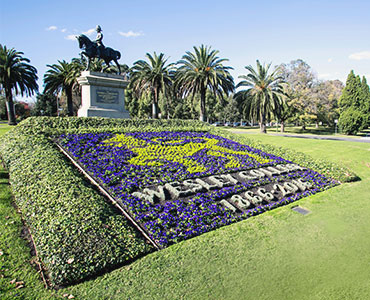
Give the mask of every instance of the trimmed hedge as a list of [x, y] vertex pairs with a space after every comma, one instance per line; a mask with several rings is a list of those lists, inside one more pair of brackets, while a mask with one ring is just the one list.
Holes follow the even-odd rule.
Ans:
[[79, 281], [136, 258], [154, 250], [120, 213], [99, 194], [56, 147], [50, 138], [65, 133], [153, 131], [208, 131], [249, 145], [292, 161], [343, 182], [357, 179], [356, 175], [344, 168], [330, 163], [315, 160], [306, 155], [293, 151], [257, 143], [244, 137], [235, 135], [198, 121], [170, 120], [127, 120], [96, 118], [74, 118], [31, 117], [25, 120], [2, 137], [0, 145], [0, 152], [4, 162], [9, 170], [11, 186], [16, 202], [33, 237], [37, 251], [52, 285], [66, 285]]
[[148, 244], [145, 240], [113, 206], [107, 203], [104, 198], [95, 190], [55, 147], [49, 139], [42, 135], [32, 135], [20, 134], [17, 127], [1, 140], [0, 150], [4, 161], [9, 170], [11, 187], [17, 204], [21, 211], [24, 220], [29, 228], [34, 240], [36, 249], [52, 286], [70, 284], [141, 256], [153, 250], [152, 246]]
[[53, 136], [65, 133], [88, 133], [111, 132], [149, 131], [162, 131], [166, 130], [177, 131], [207, 131], [211, 128], [207, 123], [191, 120], [142, 120], [120, 119], [111, 119], [94, 117], [86, 118], [71, 117], [67, 118], [39, 117], [30, 117], [18, 125], [18, 131], [27, 134], [38, 134], [42, 133], [46, 136]]

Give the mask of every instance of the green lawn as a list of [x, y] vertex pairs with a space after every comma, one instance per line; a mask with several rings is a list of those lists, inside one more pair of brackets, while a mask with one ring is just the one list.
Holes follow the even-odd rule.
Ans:
[[[281, 134], [290, 134], [297, 135], [295, 134], [312, 135], [322, 135], [327, 136], [332, 135], [337, 137], [354, 138], [359, 138], [367, 136], [370, 136], [370, 128], [362, 130], [355, 135], [346, 135], [339, 132], [335, 133], [335, 127], [332, 128], [321, 126], [317, 128], [314, 126], [306, 126], [306, 130], [302, 130], [302, 126], [296, 127], [298, 126], [286, 126], [284, 132], [282, 133], [279, 126], [278, 128], [274, 127], [267, 127], [267, 132], [272, 134], [276, 133]], [[225, 129], [235, 131], [245, 131], [248, 133], [260, 133], [259, 127], [222, 127]]]
[[[311, 140], [270, 136], [255, 134], [247, 137], [276, 145], [290, 148], [346, 165], [358, 174], [362, 180], [354, 183], [342, 185], [297, 202], [301, 206], [313, 212], [305, 217], [289, 209], [292, 205], [279, 208], [242, 222], [227, 226], [146, 256], [130, 264], [95, 279], [57, 291], [44, 290], [42, 282], [38, 280], [38, 275], [29, 263], [31, 256], [25, 242], [20, 237], [20, 218], [11, 205], [11, 198], [6, 181], [6, 174], [3, 170], [0, 177], [0, 229], [1, 235], [0, 248], [4, 254], [0, 256], [0, 299], [54, 299], [63, 298], [63, 294], [73, 294], [76, 299], [341, 299], [370, 299], [370, 293], [370, 144], [350, 142]], [[14, 278], [25, 282], [25, 288], [17, 289], [9, 282]]]

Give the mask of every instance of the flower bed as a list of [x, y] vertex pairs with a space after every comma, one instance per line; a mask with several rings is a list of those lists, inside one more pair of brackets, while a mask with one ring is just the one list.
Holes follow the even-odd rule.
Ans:
[[158, 245], [162, 247], [200, 234], [230, 223], [241, 220], [321, 191], [338, 184], [338, 182], [309, 169], [304, 168], [282, 158], [222, 137], [202, 132], [132, 132], [123, 134], [103, 133], [68, 134], [59, 136], [58, 142], [87, 172], [97, 180], [138, 223]]

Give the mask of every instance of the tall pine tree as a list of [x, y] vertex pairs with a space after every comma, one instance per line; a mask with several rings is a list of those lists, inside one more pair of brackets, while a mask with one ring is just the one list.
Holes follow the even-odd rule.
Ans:
[[368, 108], [367, 106], [370, 98], [370, 91], [365, 78], [361, 81], [360, 76], [355, 76], [353, 69], [347, 77], [346, 85], [343, 91], [339, 101], [340, 114], [339, 123], [341, 128], [344, 133], [349, 134], [356, 134], [360, 130], [367, 127], [369, 119]]
[[359, 107], [358, 102], [360, 101], [361, 87], [361, 81], [358, 75], [356, 77], [352, 69], [349, 75], [348, 75], [345, 88], [343, 90], [342, 95], [339, 100], [339, 105], [341, 113], [342, 112], [352, 106]]
[[361, 84], [361, 107], [362, 112], [364, 115], [365, 122], [364, 126], [366, 127], [370, 126], [370, 89], [366, 79], [365, 76], [363, 76]]

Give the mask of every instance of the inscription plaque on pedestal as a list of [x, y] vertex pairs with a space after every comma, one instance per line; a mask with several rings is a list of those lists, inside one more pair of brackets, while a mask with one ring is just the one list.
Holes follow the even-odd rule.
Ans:
[[102, 90], [98, 90], [96, 91], [97, 103], [101, 103], [118, 104], [119, 102], [119, 93], [116, 91]]
[[77, 80], [82, 88], [82, 104], [78, 112], [78, 116], [89, 117], [94, 116], [98, 117], [119, 118], [130, 118], [129, 113], [125, 108], [124, 99], [124, 91], [129, 82], [121, 75], [103, 73], [87, 71], [83, 71]]

